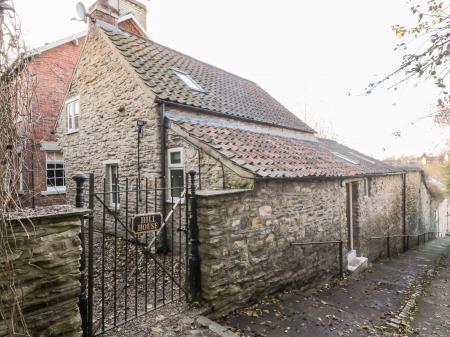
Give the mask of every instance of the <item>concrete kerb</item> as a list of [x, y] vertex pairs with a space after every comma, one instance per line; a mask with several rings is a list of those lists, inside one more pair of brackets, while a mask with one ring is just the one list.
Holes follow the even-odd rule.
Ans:
[[216, 322], [215, 322], [204, 316], [199, 316], [196, 321], [201, 326], [205, 328], [206, 328], [222, 337], [239, 337], [239, 336]]

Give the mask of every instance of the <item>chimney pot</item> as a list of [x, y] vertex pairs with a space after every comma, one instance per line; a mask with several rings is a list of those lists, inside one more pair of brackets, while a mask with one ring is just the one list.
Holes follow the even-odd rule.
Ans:
[[118, 14], [117, 9], [110, 5], [110, 0], [97, 0], [89, 9], [90, 15], [95, 19], [101, 20], [114, 26], [117, 26]]

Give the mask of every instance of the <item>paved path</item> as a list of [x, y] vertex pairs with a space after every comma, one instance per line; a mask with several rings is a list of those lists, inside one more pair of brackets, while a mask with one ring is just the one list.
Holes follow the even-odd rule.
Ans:
[[[344, 281], [329, 289], [325, 289], [313, 295], [307, 296], [301, 291], [291, 290], [266, 298], [259, 304], [239, 311], [220, 323], [231, 327], [242, 336], [261, 337], [269, 336], [273, 337], [284, 336], [298, 337], [359, 336], [381, 336], [379, 327], [384, 325], [388, 318], [395, 315], [408, 295], [411, 287], [427, 270], [431, 268], [440, 256], [450, 251], [450, 237], [429, 242], [416, 249], [411, 250], [397, 257], [374, 264], [373, 269], [360, 275], [356, 278]], [[429, 317], [423, 316], [425, 320]], [[450, 332], [445, 335], [450, 336]]]
[[418, 309], [413, 322], [413, 326], [416, 330], [419, 336], [447, 337], [450, 336], [450, 253], [440, 262], [436, 273], [431, 277], [431, 281], [426, 288], [425, 293], [418, 301]]
[[151, 312], [113, 330], [107, 332], [102, 336], [107, 337], [221, 337], [220, 335], [201, 325], [196, 322], [197, 317], [202, 314], [202, 310], [191, 307], [183, 301], [176, 301], [167, 305], [156, 311]]

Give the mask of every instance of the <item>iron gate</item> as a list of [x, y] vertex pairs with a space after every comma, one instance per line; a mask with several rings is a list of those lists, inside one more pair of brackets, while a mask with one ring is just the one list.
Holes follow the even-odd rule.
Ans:
[[[190, 171], [185, 181], [190, 183], [190, 188], [165, 188], [162, 179], [139, 179], [119, 178], [116, 174], [113, 184], [105, 178], [97, 181], [93, 174], [89, 174], [89, 206], [91, 212], [87, 219], [83, 219], [81, 232], [82, 250], [80, 267], [82, 276], [81, 280], [80, 311], [82, 318], [84, 336], [89, 337], [99, 335], [168, 304], [178, 300], [198, 300], [200, 288], [200, 263], [198, 253], [198, 234], [196, 204], [195, 171]], [[159, 226], [150, 231], [139, 234], [132, 230], [133, 219], [150, 215], [161, 219]], [[77, 184], [76, 207], [84, 207], [84, 195], [83, 184], [87, 177], [81, 173], [73, 177]], [[95, 187], [100, 181], [103, 187], [98, 191]]]

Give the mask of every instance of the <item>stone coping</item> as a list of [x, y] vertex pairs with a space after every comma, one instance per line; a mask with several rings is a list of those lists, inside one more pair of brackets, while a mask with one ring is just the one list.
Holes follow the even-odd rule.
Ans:
[[42, 207], [31, 208], [27, 208], [17, 212], [8, 213], [6, 216], [7, 219], [11, 221], [16, 220], [21, 220], [28, 219], [26, 220], [39, 219], [43, 219], [68, 217], [72, 217], [84, 215], [89, 213], [91, 209], [83, 208], [77, 208], [73, 206], [69, 205], [60, 205], [56, 206]]
[[252, 191], [252, 189], [229, 189], [225, 190], [200, 190], [196, 192], [197, 196], [204, 197], [210, 197], [226, 195], [233, 194], [244, 193], [250, 191]]

